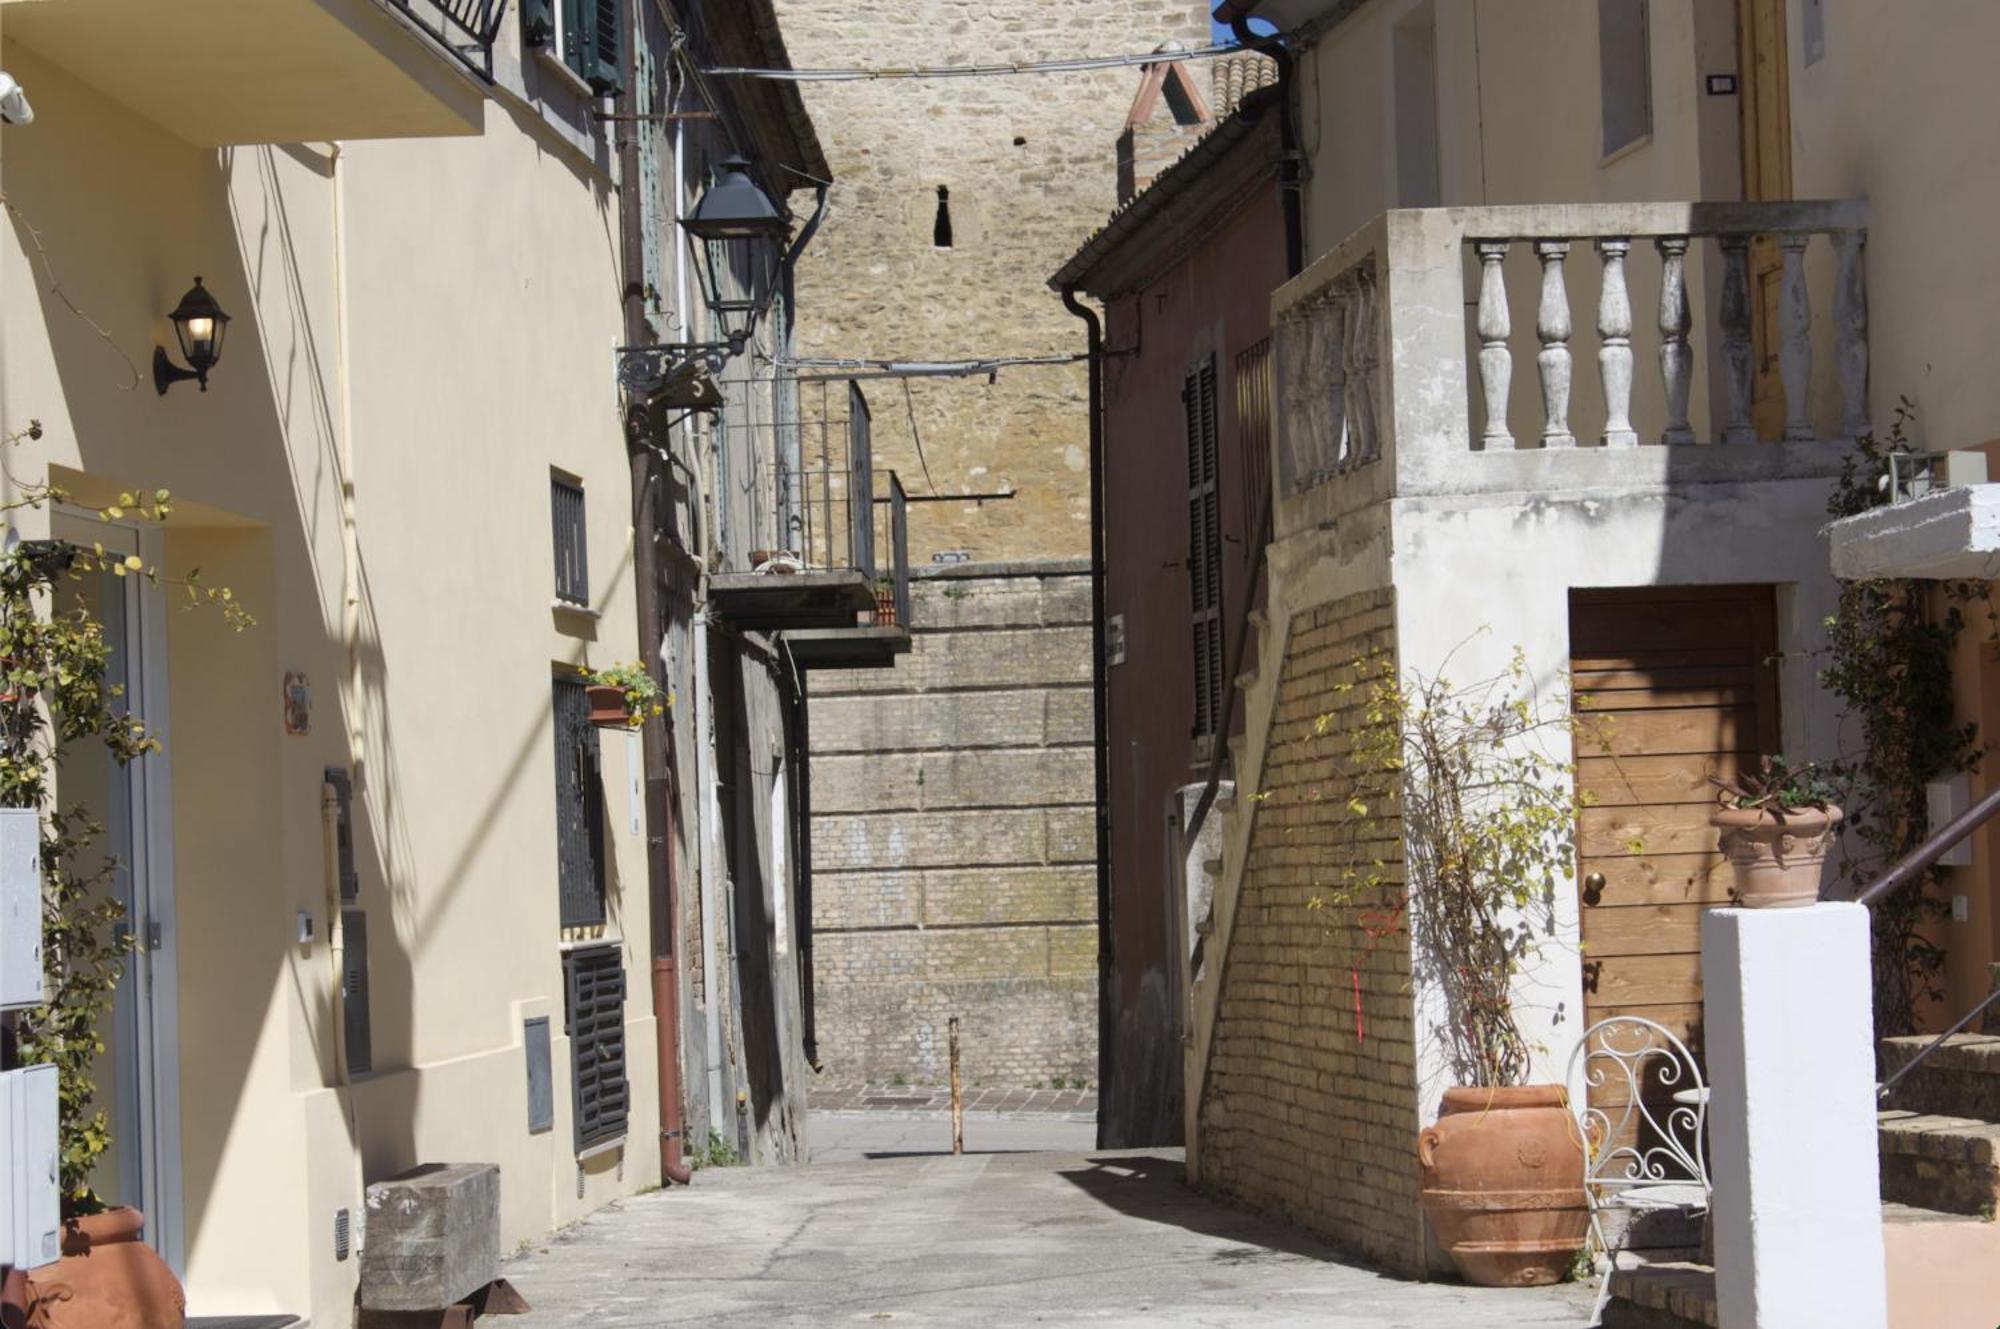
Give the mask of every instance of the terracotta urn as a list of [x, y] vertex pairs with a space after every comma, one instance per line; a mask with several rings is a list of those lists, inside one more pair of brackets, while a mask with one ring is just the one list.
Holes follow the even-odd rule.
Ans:
[[630, 727], [630, 714], [624, 689], [608, 685], [589, 685], [586, 689], [586, 696], [590, 708], [589, 721], [593, 726], [622, 729]]
[[1589, 1215], [1584, 1190], [1585, 1159], [1581, 1129], [1567, 1106], [1563, 1086], [1552, 1084], [1490, 1089], [1456, 1088], [1445, 1091], [1437, 1124], [1419, 1132], [1417, 1150], [1422, 1172], [1420, 1199], [1424, 1215], [1462, 1278], [1476, 1285], [1498, 1287], [1541, 1286], [1563, 1280], [1588, 1234]]
[[116, 1208], [66, 1222], [61, 1257], [55, 1264], [29, 1273], [28, 1322], [32, 1329], [181, 1329], [185, 1320], [185, 1297], [180, 1284], [163, 1260], [140, 1239], [144, 1216], [134, 1208]]
[[1843, 813], [1837, 806], [1829, 805], [1822, 809], [1808, 807], [1784, 811], [1782, 818], [1768, 809], [1720, 809], [1710, 817], [1719, 834], [1719, 846], [1735, 872], [1737, 904], [1745, 908], [1794, 907], [1812, 904], [1819, 898], [1823, 863]]

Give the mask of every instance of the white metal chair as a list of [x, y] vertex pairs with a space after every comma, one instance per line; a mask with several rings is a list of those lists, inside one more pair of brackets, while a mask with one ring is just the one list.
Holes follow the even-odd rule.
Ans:
[[[1697, 1223], [1707, 1216], [1711, 1191], [1705, 1155], [1705, 1131], [1708, 1094], [1696, 1059], [1678, 1035], [1654, 1021], [1633, 1015], [1602, 1019], [1587, 1030], [1571, 1057], [1567, 1082], [1586, 1096], [1576, 1107], [1586, 1146], [1585, 1191], [1590, 1210], [1592, 1237], [1605, 1262], [1590, 1323], [1599, 1324], [1619, 1253], [1649, 1217], [1676, 1212]], [[1616, 1211], [1623, 1211], [1623, 1223], [1606, 1222]]]

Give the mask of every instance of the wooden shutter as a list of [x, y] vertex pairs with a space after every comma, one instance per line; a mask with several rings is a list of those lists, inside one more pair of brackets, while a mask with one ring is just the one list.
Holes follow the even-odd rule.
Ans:
[[1186, 425], [1188, 484], [1189, 573], [1195, 693], [1192, 733], [1198, 738], [1215, 734], [1220, 727], [1225, 681], [1222, 616], [1222, 539], [1220, 523], [1216, 362], [1212, 354], [1187, 376], [1182, 393]]
[[576, 1148], [578, 1152], [626, 1135], [630, 1091], [626, 1078], [624, 1027], [625, 980], [620, 953], [615, 945], [572, 950], [565, 955], [566, 1005], [570, 1040]]
[[605, 921], [603, 814], [598, 733], [589, 720], [589, 704], [583, 683], [563, 676], [554, 680], [552, 697], [560, 914], [560, 926], [567, 928], [598, 925]]
[[601, 97], [616, 95], [623, 90], [622, 68], [624, 26], [620, 0], [568, 0], [577, 13], [580, 32], [579, 59], [572, 65]]
[[564, 63], [580, 77], [587, 77], [586, 55], [591, 45], [589, 21], [595, 0], [554, 0], [560, 7], [560, 20], [562, 32], [562, 54]]
[[523, 40], [526, 45], [532, 47], [544, 47], [549, 45], [553, 39], [555, 31], [555, 18], [554, 7], [558, 0], [522, 0], [521, 11]]
[[342, 999], [343, 1033], [348, 1075], [366, 1074], [372, 1070], [372, 1052], [369, 989], [368, 943], [365, 912], [359, 909], [347, 908], [341, 911], [343, 942], [342, 967]]

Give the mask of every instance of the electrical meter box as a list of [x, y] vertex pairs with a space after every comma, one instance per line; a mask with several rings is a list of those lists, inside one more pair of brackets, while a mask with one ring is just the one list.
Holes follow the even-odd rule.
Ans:
[[53, 1262], [60, 1257], [61, 1229], [58, 1170], [57, 1071], [53, 1065], [37, 1065], [0, 1073], [0, 1264], [28, 1271]]
[[40, 814], [33, 809], [0, 809], [0, 1009], [34, 1008], [43, 1004], [41, 836]]

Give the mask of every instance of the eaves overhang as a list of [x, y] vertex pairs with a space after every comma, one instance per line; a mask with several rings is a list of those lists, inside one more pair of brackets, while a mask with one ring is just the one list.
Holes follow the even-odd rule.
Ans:
[[1225, 119], [1109, 218], [1048, 281], [1054, 291], [1077, 290], [1100, 300], [1111, 299], [1141, 284], [1167, 254], [1183, 247], [1198, 221], [1242, 199], [1253, 188], [1276, 176], [1280, 149], [1276, 115], [1267, 113], [1278, 105], [1278, 88], [1270, 85], [1247, 94], [1236, 113]]

